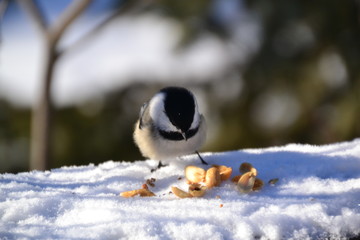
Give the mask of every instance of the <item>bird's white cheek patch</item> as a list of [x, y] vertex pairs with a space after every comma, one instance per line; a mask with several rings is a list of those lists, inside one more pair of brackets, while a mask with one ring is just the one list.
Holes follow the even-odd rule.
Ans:
[[190, 129], [194, 129], [198, 127], [200, 122], [200, 116], [197, 103], [196, 99], [194, 96], [195, 108], [195, 109], [193, 121], [191, 125]]
[[155, 125], [161, 129], [165, 131], [179, 131], [176, 127], [172, 125], [165, 112], [164, 104], [165, 94], [163, 93], [158, 93], [151, 99], [150, 104], [150, 116], [153, 120]]

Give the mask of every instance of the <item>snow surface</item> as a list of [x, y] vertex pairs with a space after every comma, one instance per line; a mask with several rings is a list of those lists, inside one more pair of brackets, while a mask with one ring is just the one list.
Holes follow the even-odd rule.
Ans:
[[[151, 174], [150, 169], [158, 165], [156, 160], [137, 161], [133, 163], [109, 161], [96, 166], [65, 167], [44, 172], [36, 171], [14, 174], [0, 174], [0, 239], [255, 239], [339, 239], [360, 235], [360, 138], [352, 141], [320, 146], [290, 144], [286, 146], [218, 153], [203, 153], [203, 157], [209, 162], [234, 167], [233, 176], [237, 175], [239, 165], [243, 162], [251, 162], [258, 170], [258, 176], [266, 182], [273, 178], [280, 178], [279, 182], [273, 186], [266, 184], [261, 191], [248, 194], [240, 194], [232, 183], [228, 181], [210, 191], [202, 198], [180, 199], [169, 193], [171, 185], [184, 189], [188, 187], [183, 177], [185, 165], [201, 165], [196, 155], [186, 157]], [[149, 188], [158, 196], [146, 198], [119, 198], [119, 192], [140, 188], [146, 179], [156, 178], [155, 187]]]

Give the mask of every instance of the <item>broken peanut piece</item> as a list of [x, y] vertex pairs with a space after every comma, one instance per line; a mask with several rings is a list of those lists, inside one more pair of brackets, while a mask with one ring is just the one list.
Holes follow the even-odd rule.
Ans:
[[271, 185], [275, 185], [279, 180], [279, 178], [275, 178], [270, 180], [267, 182]]
[[258, 178], [256, 178], [252, 189], [253, 191], [257, 191], [261, 190], [264, 184], [262, 180]]
[[154, 181], [155, 183], [156, 179], [155, 178], [151, 178], [146, 180], [146, 184], [152, 187], [155, 187]]
[[225, 181], [230, 178], [230, 177], [232, 173], [232, 169], [233, 168], [222, 165], [213, 165], [213, 167], [217, 168], [220, 174], [221, 180], [221, 181]]
[[241, 177], [243, 175], [238, 175], [232, 178], [232, 182], [237, 183]]
[[184, 191], [178, 188], [173, 186], [172, 188], [171, 186], [171, 190], [177, 197], [184, 198], [189, 198], [194, 197], [191, 194]]
[[221, 182], [221, 177], [219, 171], [216, 167], [210, 167], [206, 172], [205, 181], [205, 185], [209, 188], [211, 188], [215, 186], [219, 186]]
[[243, 173], [241, 174], [248, 172], [250, 172], [251, 168], [253, 168], [252, 164], [245, 162], [241, 164], [239, 169], [240, 173]]
[[252, 172], [246, 172], [248, 173], [244, 173], [240, 178], [237, 184], [238, 190], [243, 193], [247, 193], [251, 191], [252, 191], [255, 181], [256, 177], [255, 176]]
[[176, 187], [171, 187], [172, 192], [177, 196], [181, 198], [201, 197], [204, 196], [204, 195], [206, 191], [206, 187], [199, 184], [192, 184], [189, 186], [189, 190], [190, 191], [186, 192]]
[[139, 189], [130, 191], [123, 192], [119, 194], [121, 195], [119, 196], [127, 198], [134, 197], [138, 195], [141, 197], [148, 197], [155, 196], [155, 194], [147, 189], [145, 188], [141, 188], [143, 189]]
[[187, 180], [192, 183], [199, 183], [204, 181], [205, 179], [206, 171], [203, 169], [199, 167], [193, 166], [187, 166], [185, 169], [185, 175]]
[[194, 197], [200, 197], [204, 196], [204, 195], [206, 191], [206, 187], [204, 186], [199, 185], [201, 184], [191, 184], [189, 187], [189, 193]]
[[239, 169], [240, 171], [240, 173], [245, 174], [243, 173], [252, 172], [256, 177], [257, 175], [257, 171], [252, 165], [252, 164], [246, 162], [241, 164]]

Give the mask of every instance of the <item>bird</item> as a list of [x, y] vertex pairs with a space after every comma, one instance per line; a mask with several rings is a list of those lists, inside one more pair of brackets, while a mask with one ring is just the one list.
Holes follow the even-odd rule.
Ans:
[[203, 164], [207, 164], [198, 152], [199, 148], [204, 144], [206, 137], [206, 122], [204, 116], [199, 112], [199, 108], [194, 94], [186, 88], [169, 86], [162, 89], [158, 92], [148, 101], [143, 104], [140, 111], [139, 118], [136, 122], [133, 137], [135, 142], [143, 156], [152, 159], [160, 160], [157, 169], [166, 166], [161, 161], [170, 162], [179, 157], [185, 155], [196, 153]]

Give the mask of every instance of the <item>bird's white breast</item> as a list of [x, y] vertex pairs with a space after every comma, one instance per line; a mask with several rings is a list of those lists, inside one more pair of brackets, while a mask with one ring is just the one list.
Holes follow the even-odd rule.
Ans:
[[[154, 133], [151, 127], [139, 129], [138, 127], [135, 128], [134, 137], [135, 141], [139, 147], [142, 155], [151, 159], [170, 161], [174, 159], [179, 156], [191, 154], [200, 149], [200, 147], [204, 144], [206, 137], [206, 123], [204, 117], [200, 114], [199, 119], [200, 126], [197, 134], [187, 140], [175, 141], [169, 140], [162, 138]], [[139, 123], [137, 121], [136, 125], [137, 127]]]

